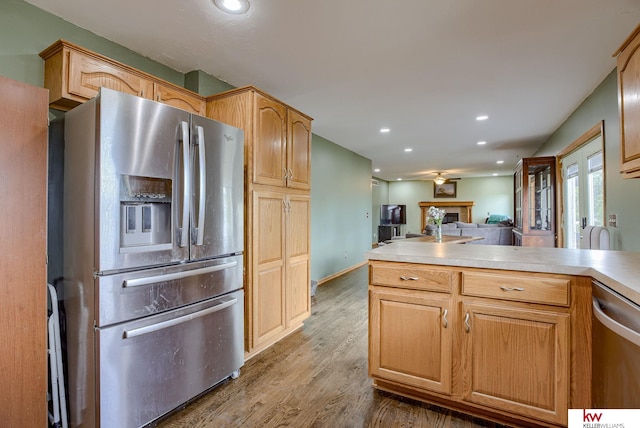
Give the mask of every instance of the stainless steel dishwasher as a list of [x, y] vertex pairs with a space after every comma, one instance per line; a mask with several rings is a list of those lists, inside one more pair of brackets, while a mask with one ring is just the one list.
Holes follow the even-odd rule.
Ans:
[[593, 363], [592, 390], [593, 408], [606, 409], [618, 409], [623, 408], [636, 409], [640, 408], [640, 344], [640, 306], [630, 301], [604, 285], [593, 281]]

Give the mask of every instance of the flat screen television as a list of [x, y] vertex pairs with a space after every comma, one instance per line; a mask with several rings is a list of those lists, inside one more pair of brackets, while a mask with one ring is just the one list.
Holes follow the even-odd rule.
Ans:
[[380, 210], [380, 225], [393, 225], [406, 224], [406, 205], [396, 205], [382, 204]]

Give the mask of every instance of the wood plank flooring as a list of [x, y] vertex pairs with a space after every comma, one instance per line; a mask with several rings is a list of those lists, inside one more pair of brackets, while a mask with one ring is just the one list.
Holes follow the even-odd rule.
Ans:
[[501, 425], [372, 389], [367, 372], [368, 320], [367, 297], [368, 270], [365, 266], [319, 286], [312, 303], [312, 314], [303, 328], [246, 362], [238, 379], [228, 381], [157, 424], [160, 428], [277, 427], [380, 427], [471, 428], [480, 427], [497, 428]]

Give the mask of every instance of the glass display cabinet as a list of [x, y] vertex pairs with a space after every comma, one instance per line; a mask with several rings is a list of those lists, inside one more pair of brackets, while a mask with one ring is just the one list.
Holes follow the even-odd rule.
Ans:
[[556, 247], [555, 177], [556, 173], [556, 159], [552, 156], [547, 157], [525, 158], [520, 160], [516, 166], [514, 174], [514, 245], [522, 246], [551, 247]]

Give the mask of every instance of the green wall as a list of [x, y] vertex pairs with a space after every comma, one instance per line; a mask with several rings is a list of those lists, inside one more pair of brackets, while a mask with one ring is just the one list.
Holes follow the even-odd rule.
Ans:
[[618, 214], [618, 228], [608, 227], [612, 237], [612, 249], [631, 251], [640, 251], [640, 224], [637, 217], [640, 212], [640, 179], [623, 179], [619, 172], [621, 156], [617, 90], [617, 75], [614, 69], [592, 93], [550, 137], [536, 154], [538, 156], [555, 155], [600, 121], [604, 121], [605, 181], [605, 219], [610, 214]]
[[321, 137], [313, 134], [312, 147], [311, 228], [311, 278], [316, 281], [353, 266], [365, 260], [363, 253], [371, 249], [370, 233], [372, 221], [371, 161]]
[[378, 242], [378, 227], [380, 223], [380, 205], [389, 203], [389, 182], [375, 177], [371, 179], [376, 181], [377, 185], [372, 186], [372, 227], [371, 242], [373, 244]]
[[0, 5], [0, 74], [24, 82], [39, 86], [43, 85], [44, 74], [43, 61], [38, 54], [59, 39], [64, 39], [88, 49], [94, 51], [175, 84], [184, 86], [184, 75], [168, 67], [140, 55], [132, 51], [63, 20], [21, 0], [1, 0]]
[[[312, 247], [311, 270], [312, 278], [318, 280], [336, 273], [364, 261], [363, 253], [371, 248], [370, 232], [371, 228], [371, 161], [362, 157], [314, 134], [312, 149], [312, 226], [311, 235]], [[66, 40], [203, 95], [208, 95], [232, 89], [231, 85], [199, 70], [183, 74], [63, 20], [21, 0], [0, 0], [0, 75], [41, 87], [44, 79], [44, 62], [37, 54], [59, 39]], [[60, 116], [61, 112], [50, 110], [51, 117]]]
[[[405, 204], [407, 208], [407, 224], [402, 226], [401, 234], [412, 233], [420, 233], [421, 229], [420, 221], [421, 215], [418, 203], [425, 201], [474, 201], [472, 222], [484, 222], [488, 213], [495, 214], [503, 214], [513, 217], [513, 176], [500, 176], [495, 177], [463, 178], [457, 182], [456, 198], [434, 199], [433, 181], [405, 181], [387, 182], [378, 179], [381, 190], [387, 185], [388, 189], [385, 196], [384, 191], [380, 191], [380, 197], [374, 200], [373, 212], [380, 211], [379, 204]], [[373, 229], [374, 237], [374, 242], [377, 242], [377, 226], [379, 222], [379, 212]]]
[[226, 91], [234, 88], [235, 87], [210, 75], [200, 70], [195, 70], [185, 74], [184, 83], [184, 87], [192, 91], [200, 94], [206, 96]]

